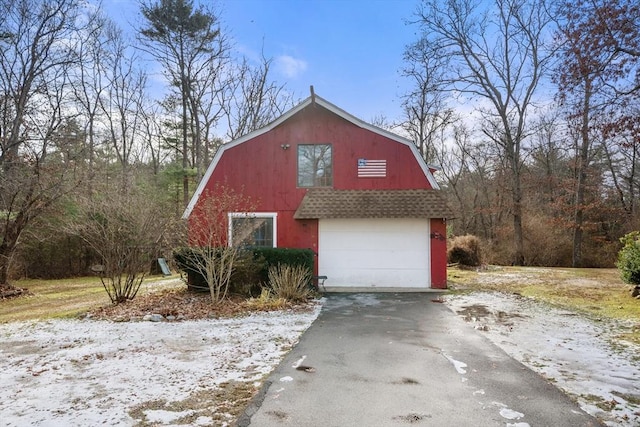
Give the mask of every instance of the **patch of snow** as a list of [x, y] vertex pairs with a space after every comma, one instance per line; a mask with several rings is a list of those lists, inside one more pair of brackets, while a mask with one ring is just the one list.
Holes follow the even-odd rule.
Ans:
[[442, 353], [445, 357], [448, 360], [453, 364], [456, 370], [459, 374], [466, 374], [466, 369], [468, 365], [466, 363], [456, 360], [444, 353]]
[[165, 424], [170, 423], [182, 417], [185, 417], [193, 414], [193, 411], [183, 411], [177, 412], [165, 410], [146, 410], [142, 412], [144, 412], [146, 417], [148, 421], [152, 423], [156, 423]]
[[478, 283], [489, 283], [493, 284], [500, 283], [509, 283], [518, 282], [530, 284], [536, 284], [543, 283], [543, 279], [540, 279], [535, 269], [530, 269], [528, 274], [524, 272], [502, 273], [498, 275], [489, 275], [485, 276], [481, 275], [478, 276]]
[[212, 424], [213, 423], [213, 419], [210, 417], [205, 416], [201, 416], [197, 418], [194, 423], [197, 426], [207, 426]]
[[459, 313], [477, 307], [490, 314], [478, 317], [474, 321], [482, 326], [483, 334], [512, 357], [554, 382], [560, 388], [577, 400], [583, 410], [599, 418], [609, 426], [637, 427], [640, 423], [640, 409], [635, 402], [640, 398], [640, 347], [629, 343], [612, 345], [615, 336], [634, 326], [628, 322], [620, 322], [605, 320], [594, 320], [528, 298], [492, 292], [478, 292], [464, 295], [446, 296], [446, 303], [452, 310]]
[[286, 376], [281, 378], [280, 377], [280, 382], [289, 382], [293, 381], [293, 378], [290, 376]]
[[506, 419], [512, 420], [516, 420], [524, 417], [524, 414], [513, 410], [508, 408], [501, 408], [499, 412], [502, 417]]
[[[176, 323], [132, 322], [119, 323], [89, 320], [53, 320], [41, 322], [20, 322], [0, 324], [0, 412], [3, 426], [50, 425], [88, 425], [132, 426], [137, 423], [128, 413], [133, 407], [159, 400], [181, 401], [198, 391], [210, 389], [229, 381], [253, 382], [260, 383], [278, 364], [320, 313], [320, 304], [313, 309], [306, 312], [289, 311], [261, 313], [240, 318], [190, 321]], [[155, 425], [165, 425], [173, 415], [160, 411], [146, 412], [160, 419]]]
[[301, 358], [292, 365], [292, 368], [298, 368], [303, 363], [307, 356], [305, 355], [304, 354]]

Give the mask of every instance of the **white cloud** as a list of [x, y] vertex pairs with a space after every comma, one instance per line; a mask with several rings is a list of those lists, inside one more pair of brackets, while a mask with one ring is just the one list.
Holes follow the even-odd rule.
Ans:
[[292, 57], [288, 55], [281, 55], [275, 58], [275, 64], [278, 71], [279, 71], [287, 77], [292, 78], [296, 77], [302, 73], [307, 69], [307, 62], [303, 60]]

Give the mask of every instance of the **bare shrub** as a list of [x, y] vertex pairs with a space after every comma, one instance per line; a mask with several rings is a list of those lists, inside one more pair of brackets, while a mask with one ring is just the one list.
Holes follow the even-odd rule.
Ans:
[[264, 311], [279, 310], [284, 309], [287, 305], [287, 300], [283, 298], [276, 297], [272, 294], [271, 290], [267, 288], [263, 288], [259, 297], [255, 298], [251, 298], [246, 301], [246, 306], [251, 309]]
[[[184, 253], [188, 256], [186, 262], [192, 270], [204, 278], [208, 286], [213, 304], [219, 303], [227, 297], [232, 274], [242, 252], [244, 242], [240, 241], [233, 245], [229, 244], [229, 215], [233, 213], [247, 213], [252, 211], [251, 201], [241, 193], [223, 185], [217, 184], [213, 190], [202, 194], [199, 203], [191, 214], [189, 220], [189, 250]], [[239, 235], [250, 234], [251, 223], [246, 222], [239, 227], [246, 227], [247, 231], [234, 227], [233, 233]]]
[[616, 261], [618, 258], [618, 253], [620, 250], [620, 243], [601, 238], [594, 237], [583, 245], [584, 252], [583, 257], [583, 265], [592, 268], [612, 268], [616, 266]]
[[149, 269], [149, 265], [168, 226], [169, 220], [159, 205], [133, 190], [125, 192], [105, 192], [98, 196], [78, 201], [77, 209], [65, 229], [68, 233], [79, 237], [98, 254], [102, 264], [97, 270], [100, 274], [101, 281], [113, 304], [119, 304], [135, 298], [142, 282]]
[[290, 301], [306, 301], [312, 296], [312, 290], [310, 286], [312, 278], [311, 271], [306, 267], [298, 265], [287, 265], [279, 264], [269, 268], [268, 276], [269, 278], [269, 285], [274, 295], [278, 298], [283, 298]]
[[570, 266], [572, 261], [572, 241], [571, 234], [564, 228], [559, 226], [549, 217], [539, 214], [533, 214], [525, 219], [524, 227], [526, 232], [527, 238], [525, 244], [525, 257], [527, 265], [536, 266]]
[[483, 261], [482, 251], [480, 239], [477, 237], [472, 235], [456, 236], [449, 241], [449, 247], [447, 253], [448, 262], [453, 263], [458, 263], [464, 266], [480, 266]]

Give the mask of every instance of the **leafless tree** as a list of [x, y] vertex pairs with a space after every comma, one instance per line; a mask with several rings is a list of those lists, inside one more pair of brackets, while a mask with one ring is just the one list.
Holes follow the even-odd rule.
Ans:
[[142, 114], [147, 75], [137, 65], [140, 61], [132, 47], [126, 41], [121, 30], [111, 23], [109, 23], [106, 30], [109, 35], [104, 54], [101, 60], [105, 74], [106, 85], [104, 89], [104, 96], [99, 97], [99, 103], [106, 122], [108, 138], [111, 147], [115, 153], [122, 170], [122, 186], [123, 192], [128, 187], [129, 167], [136, 142], [140, 139], [137, 135], [141, 132]]
[[226, 36], [221, 33], [211, 44], [211, 50], [206, 60], [194, 65], [195, 69], [191, 71], [193, 77], [193, 86], [189, 98], [189, 110], [191, 118], [191, 133], [194, 137], [194, 145], [191, 155], [191, 163], [196, 169], [196, 179], [201, 180], [211, 158], [220, 144], [215, 134], [216, 128], [224, 113], [224, 108], [219, 104], [220, 94], [233, 82], [233, 76], [228, 75], [231, 68], [230, 44]]
[[161, 166], [167, 159], [169, 155], [168, 150], [163, 146], [161, 114], [157, 105], [149, 100], [144, 99], [142, 104], [140, 120], [141, 120], [141, 137], [144, 141], [144, 144], [147, 161], [151, 163], [151, 169], [155, 177], [160, 173]]
[[513, 253], [513, 263], [519, 265], [524, 264], [522, 195], [521, 180], [523, 163], [522, 154], [523, 144], [527, 136], [527, 120], [538, 86], [550, 63], [553, 54], [545, 48], [551, 21], [543, 0], [498, 0], [488, 3], [481, 3], [470, 0], [424, 0], [417, 13], [418, 22], [422, 30], [423, 46], [430, 54], [437, 55], [447, 71], [443, 80], [444, 88], [467, 97], [475, 103], [474, 109], [483, 116], [483, 131], [499, 149], [509, 169], [514, 246]]
[[451, 206], [455, 206], [455, 211], [460, 213], [456, 220], [456, 230], [461, 236], [477, 230], [471, 230], [471, 223], [475, 214], [469, 203], [468, 193], [470, 188], [469, 183], [465, 183], [465, 177], [471, 173], [470, 166], [470, 158], [472, 147], [471, 134], [463, 123], [454, 126], [451, 133], [451, 142], [446, 138], [441, 139], [441, 145], [434, 147], [435, 162], [442, 168], [436, 174], [444, 176], [446, 193], [451, 197]]
[[[189, 219], [189, 246], [182, 254], [186, 265], [204, 278], [209, 288], [212, 301], [215, 305], [226, 298], [233, 269], [241, 253], [243, 245], [243, 239], [237, 237], [250, 235], [252, 231], [252, 225], [250, 221], [240, 221], [235, 227], [231, 221], [231, 215], [235, 213], [240, 214], [251, 212], [253, 208], [251, 200], [242, 194], [222, 185], [218, 185], [211, 191], [203, 192]], [[232, 242], [230, 233], [234, 235], [236, 241]]]
[[638, 141], [640, 137], [637, 133], [638, 129], [629, 129], [620, 132], [601, 146], [608, 169], [609, 181], [612, 188], [615, 193], [617, 201], [626, 214], [633, 222], [638, 212], [638, 195], [640, 192], [640, 145]]
[[231, 140], [236, 139], [269, 123], [274, 120], [293, 104], [292, 95], [286, 91], [284, 85], [280, 85], [270, 80], [270, 69], [272, 60], [263, 56], [259, 65], [252, 65], [246, 57], [231, 71], [230, 76], [232, 80], [226, 91], [220, 92], [221, 98], [220, 103], [227, 119], [228, 130], [227, 137]]
[[10, 264], [23, 232], [32, 221], [48, 209], [67, 189], [68, 170], [50, 159], [50, 155], [55, 149], [52, 143], [53, 136], [62, 137], [57, 131], [70, 114], [65, 107], [70, 101], [70, 69], [79, 66], [79, 46], [87, 35], [85, 31], [94, 17], [75, 0], [1, 0], [0, 8], [0, 108], [0, 284], [7, 284]]
[[109, 20], [98, 11], [86, 31], [88, 35], [86, 42], [79, 45], [79, 54], [81, 61], [72, 71], [76, 84], [72, 85], [80, 116], [83, 122], [83, 131], [86, 136], [86, 148], [85, 155], [87, 172], [85, 182], [88, 194], [93, 193], [93, 181], [95, 177], [96, 161], [95, 155], [100, 143], [98, 132], [101, 126], [101, 99], [105, 94], [106, 87], [108, 83], [106, 79], [106, 71], [102, 60], [107, 54], [107, 46], [109, 34], [106, 30]]
[[454, 110], [446, 105], [447, 96], [442, 90], [442, 83], [444, 78], [446, 58], [442, 55], [437, 55], [425, 44], [429, 42], [425, 39], [421, 39], [407, 47], [404, 54], [405, 66], [401, 73], [412, 82], [412, 89], [404, 95], [402, 104], [404, 115], [402, 126], [415, 142], [421, 154], [427, 163], [434, 163], [437, 157], [436, 146], [442, 135], [455, 119]]
[[102, 263], [98, 271], [104, 288], [113, 304], [120, 304], [135, 298], [145, 276], [149, 271], [151, 263], [161, 246], [162, 240], [171, 222], [168, 216], [163, 212], [162, 206], [154, 202], [147, 196], [132, 190], [124, 192], [115, 187], [100, 189], [100, 194], [90, 198], [79, 198], [76, 211], [65, 227], [65, 232], [79, 237], [98, 254]]
[[553, 106], [539, 115], [534, 125], [535, 131], [531, 139], [530, 154], [530, 174], [535, 186], [535, 199], [540, 206], [549, 209], [553, 204], [564, 184], [562, 180], [569, 176], [568, 160], [570, 148], [567, 144], [566, 122], [562, 120], [562, 115], [557, 106]]

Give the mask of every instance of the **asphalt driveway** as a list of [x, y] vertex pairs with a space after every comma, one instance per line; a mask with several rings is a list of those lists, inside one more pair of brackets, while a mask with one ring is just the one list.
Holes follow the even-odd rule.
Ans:
[[262, 391], [238, 421], [239, 426], [324, 426], [329, 427], [360, 426], [507, 426], [511, 427], [570, 426], [602, 426], [597, 420], [584, 412], [557, 388], [504, 353], [438, 301], [438, 293], [363, 294], [330, 294], [318, 318], [266, 382]]

